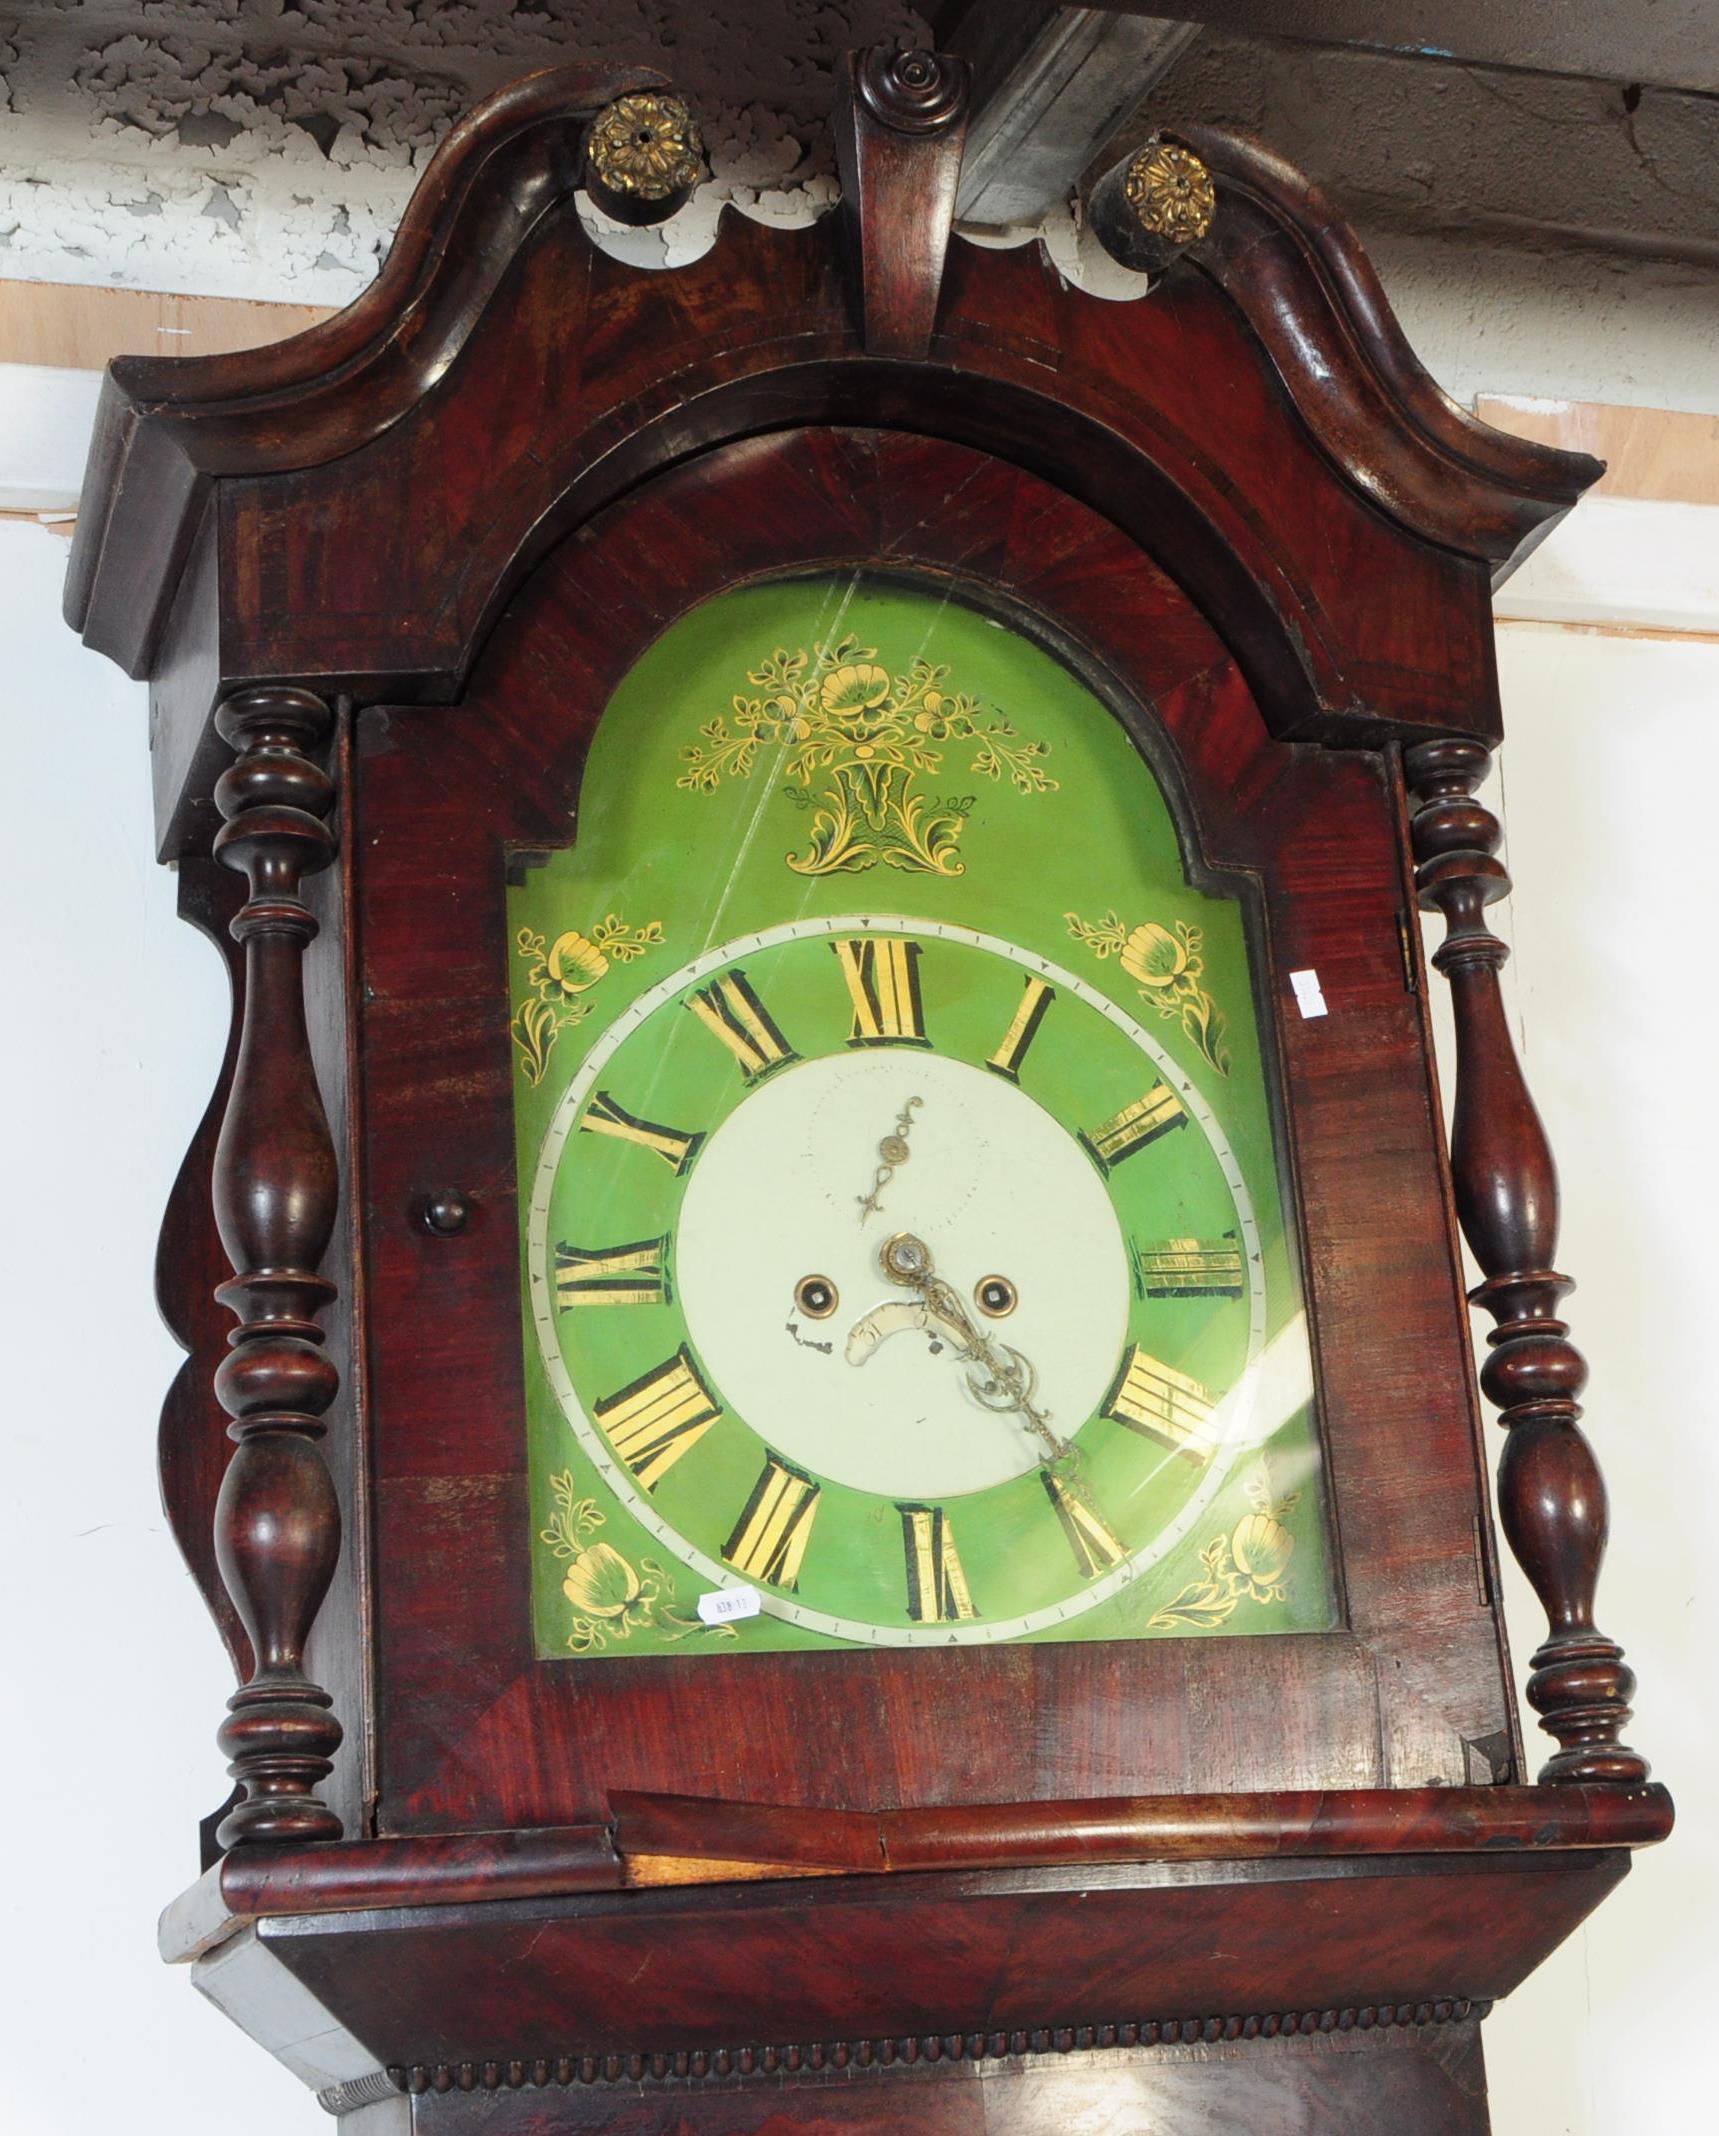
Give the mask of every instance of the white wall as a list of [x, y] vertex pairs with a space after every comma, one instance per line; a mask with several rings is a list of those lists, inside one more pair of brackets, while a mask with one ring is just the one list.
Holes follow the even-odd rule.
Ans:
[[[1611, 637], [1536, 625], [1505, 625], [1498, 636], [1507, 738], [1498, 779], [1516, 892], [1496, 922], [1516, 951], [1505, 978], [1519, 1011], [1519, 1047], [1563, 1175], [1565, 1216], [1558, 1265], [1580, 1283], [1567, 1306], [1573, 1336], [1592, 1366], [1585, 1424], [1610, 1484], [1614, 1536], [1601, 1584], [1600, 1624], [1623, 1644], [1641, 1682], [1630, 1736], [1679, 1800], [1680, 1826], [1666, 1847], [1640, 1856], [1621, 1890], [1488, 2022], [1487, 2039], [1497, 2136], [1615, 2136], [1714, 2125], [1705, 2036], [1718, 1980], [1711, 1925], [1719, 1915], [1719, 1775], [1715, 1769], [1712, 1627], [1719, 1618], [1719, 1448], [1710, 1365], [1719, 1188], [1711, 775], [1706, 750], [1719, 709], [1719, 642]], [[1518, 1681], [1545, 1625], [1531, 1592], [1511, 1564], [1507, 1600]], [[1529, 1738], [1550, 1746], [1527, 1715]]]
[[[13, 1746], [0, 1765], [0, 1830], [29, 1836], [0, 1884], [13, 2051], [0, 2062], [0, 2124], [25, 2136], [108, 2136], [113, 2069], [129, 2068], [128, 2127], [196, 2136], [302, 2136], [324, 2124], [304, 2091], [154, 1958], [154, 1913], [194, 1875], [196, 1822], [225, 1792], [213, 1734], [229, 1684], [223, 1658], [157, 1509], [153, 1420], [179, 1355], [149, 1306], [158, 1215], [212, 1079], [225, 1032], [224, 986], [212, 950], [173, 917], [173, 880], [151, 861], [144, 692], [80, 647], [58, 619], [64, 540], [17, 523], [0, 525], [0, 626], [11, 806], [4, 856], [7, 1159], [11, 1406], [0, 1579], [11, 1650]], [[1719, 643], [1611, 638], [1519, 624], [1500, 633], [1509, 742], [1502, 781], [1518, 895], [1502, 910], [1527, 1064], [1565, 1173], [1564, 1267], [1579, 1277], [1573, 1331], [1592, 1362], [1591, 1431], [1614, 1490], [1615, 1533], [1600, 1612], [1643, 1680], [1635, 1738], [1681, 1798], [1681, 1830], [1488, 2026], [1497, 2136], [1600, 2136], [1707, 2122], [1704, 2025], [1716, 1982], [1710, 1925], [1719, 1913], [1708, 1628], [1719, 1619], [1719, 1450], [1703, 1373], [1719, 1151], [1713, 1110], [1707, 731], [1719, 707]], [[1518, 1671], [1540, 1635], [1536, 1610], [1518, 1580], [1510, 1598]]]
[[227, 1792], [213, 1737], [232, 1676], [164, 1522], [155, 1477], [155, 1416], [181, 1353], [152, 1310], [153, 1257], [161, 1210], [219, 1065], [227, 1025], [226, 980], [212, 947], [175, 917], [175, 879], [152, 861], [145, 691], [80, 645], [58, 616], [68, 542], [34, 525], [0, 522], [0, 701], [9, 789], [7, 836], [0, 843], [0, 957], [7, 1206], [3, 1242], [8, 1348], [0, 1613], [6, 1626], [7, 1744], [0, 1758], [0, 1827], [9, 1841], [0, 1892], [5, 2053], [0, 2058], [0, 2126], [12, 2136], [109, 2136], [123, 2084], [128, 2127], [180, 2136], [306, 2136], [325, 2120], [306, 2092], [155, 1957], [155, 1915], [197, 1872], [197, 1823]]

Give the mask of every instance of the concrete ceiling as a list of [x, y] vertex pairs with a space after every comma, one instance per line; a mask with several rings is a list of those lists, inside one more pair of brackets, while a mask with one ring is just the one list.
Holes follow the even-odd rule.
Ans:
[[[1564, 73], [1640, 84], [1719, 91], [1719, 11], [1710, 0], [1308, 0], [1187, 0], [1186, 15], [1203, 23], [1244, 33], [1460, 61], [1501, 68]], [[1154, 14], [1163, 0], [1098, 0], [1108, 12]]]
[[1149, 108], [1160, 123], [1199, 118], [1259, 134], [1287, 159], [1312, 170], [1352, 217], [1371, 226], [1416, 233], [1466, 234], [1518, 243], [1579, 245], [1598, 251], [1719, 265], [1719, 97], [1578, 77], [1499, 70], [1351, 49], [1326, 49], [1209, 33], [1194, 45], [1161, 87]]
[[[371, 277], [425, 158], [452, 120], [481, 94], [524, 70], [577, 55], [661, 64], [697, 105], [715, 180], [677, 230], [633, 241], [638, 257], [659, 261], [703, 244], [722, 200], [765, 219], [801, 222], [829, 205], [835, 191], [826, 117], [833, 58], [854, 43], [927, 40], [925, 19], [897, 0], [377, 0], [15, 0], [0, 20], [0, 275], [344, 303]], [[1133, 128], [1195, 116], [1254, 130], [1321, 180], [1371, 237], [1377, 232], [1666, 263], [1709, 284], [1719, 260], [1719, 99], [1685, 91], [1267, 39], [1208, 27], [1176, 59]]]

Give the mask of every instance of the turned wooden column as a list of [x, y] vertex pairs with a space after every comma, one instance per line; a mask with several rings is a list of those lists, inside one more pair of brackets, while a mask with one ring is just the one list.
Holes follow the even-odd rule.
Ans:
[[249, 880], [249, 897], [230, 925], [245, 954], [244, 1010], [235, 1073], [213, 1164], [213, 1202], [222, 1245], [235, 1273], [215, 1293], [240, 1321], [214, 1382], [236, 1446], [220, 1487], [214, 1530], [220, 1571], [252, 1644], [253, 1673], [232, 1697], [218, 1740], [244, 1793], [220, 1827], [220, 1842], [338, 1839], [341, 1822], [316, 1793], [342, 1737], [329, 1695], [304, 1673], [305, 1643], [335, 1568], [340, 1543], [340, 1508], [319, 1444], [339, 1379], [317, 1320], [335, 1288], [318, 1270], [332, 1232], [338, 1195], [337, 1163], [310, 1053], [304, 1003], [302, 957], [318, 926], [300, 897], [301, 880], [333, 858], [332, 780], [312, 758], [332, 725], [328, 708], [308, 691], [272, 685], [230, 697], [217, 714], [217, 731], [239, 754], [214, 789], [224, 823], [213, 850]]
[[1578, 1421], [1587, 1368], [1557, 1311], [1572, 1282], [1554, 1269], [1559, 1211], [1555, 1165], [1511, 1040], [1497, 977], [1509, 950], [1487, 927], [1486, 907], [1510, 893], [1510, 878], [1496, 854], [1500, 824], [1473, 796], [1489, 768], [1489, 751], [1477, 741], [1450, 739], [1419, 744], [1405, 752], [1405, 771], [1416, 806], [1411, 829], [1420, 904], [1444, 913], [1448, 933], [1433, 959], [1452, 987], [1457, 1053], [1451, 1158], [1458, 1216], [1485, 1279], [1471, 1294], [1497, 1321], [1479, 1379], [1507, 1431], [1499, 1472], [1499, 1509], [1505, 1532], [1547, 1613], [1550, 1632], [1531, 1660], [1526, 1697], [1560, 1747], [1539, 1773], [1543, 1782], [1638, 1781], [1649, 1771], [1645, 1760], [1620, 1740], [1635, 1682], [1618, 1645], [1595, 1627], [1595, 1593], [1608, 1531], [1604, 1479]]

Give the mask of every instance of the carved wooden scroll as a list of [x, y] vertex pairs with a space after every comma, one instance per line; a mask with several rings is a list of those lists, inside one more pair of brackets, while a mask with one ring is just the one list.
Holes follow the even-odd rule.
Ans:
[[1453, 987], [1457, 1066], [1451, 1158], [1459, 1219], [1485, 1280], [1470, 1296], [1497, 1320], [1480, 1382], [1508, 1431], [1499, 1471], [1499, 1511], [1511, 1546], [1547, 1612], [1550, 1634], [1532, 1658], [1526, 1696], [1561, 1747], [1540, 1772], [1542, 1782], [1640, 1781], [1649, 1770], [1643, 1757], [1620, 1741], [1635, 1681], [1619, 1646], [1594, 1625], [1595, 1592], [1607, 1534], [1607, 1495], [1594, 1453], [1577, 1423], [1587, 1367], [1555, 1311], [1572, 1284], [1552, 1269], [1559, 1220], [1555, 1164], [1509, 1035], [1497, 976], [1509, 951], [1486, 925], [1485, 908], [1510, 893], [1510, 877], [1496, 856], [1500, 824], [1473, 796], [1489, 767], [1489, 751], [1477, 741], [1451, 739], [1418, 744], [1405, 753], [1406, 774], [1417, 805], [1411, 828], [1421, 906], [1443, 910], [1448, 932], [1433, 960]]
[[838, 74], [836, 141], [845, 215], [858, 262], [859, 315], [868, 355], [922, 360], [929, 354], [953, 218], [968, 115], [969, 70], [966, 61], [927, 51], [900, 52], [878, 45], [849, 56]]
[[254, 1660], [250, 1677], [234, 1694], [218, 1739], [244, 1792], [220, 1828], [220, 1842], [338, 1839], [341, 1822], [316, 1794], [342, 1737], [329, 1695], [304, 1673], [304, 1648], [339, 1555], [341, 1513], [319, 1445], [339, 1379], [316, 1318], [335, 1291], [317, 1270], [331, 1238], [339, 1191], [336, 1158], [312, 1063], [304, 1007], [302, 960], [317, 924], [299, 895], [302, 878], [331, 861], [333, 781], [310, 756], [330, 731], [328, 707], [307, 691], [279, 686], [246, 690], [227, 700], [216, 717], [217, 730], [239, 755], [214, 789], [223, 822], [214, 851], [249, 880], [249, 897], [230, 925], [246, 956], [246, 988], [238, 1058], [213, 1165], [214, 1216], [234, 1275], [215, 1294], [240, 1320], [214, 1382], [237, 1446], [222, 1480], [214, 1523], [221, 1574], [250, 1639]]

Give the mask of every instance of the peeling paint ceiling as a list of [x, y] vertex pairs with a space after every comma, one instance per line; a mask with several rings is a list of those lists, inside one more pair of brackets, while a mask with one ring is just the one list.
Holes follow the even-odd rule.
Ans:
[[901, 0], [608, 0], [450, 0], [174, 0], [27, 0], [0, 13], [0, 276], [88, 282], [343, 305], [372, 277], [423, 165], [447, 126], [482, 95], [529, 69], [576, 58], [661, 65], [695, 99], [714, 175], [696, 218], [709, 223], [724, 200], [768, 220], [806, 221], [836, 197], [827, 118], [834, 56], [858, 43], [924, 41], [924, 24]]

